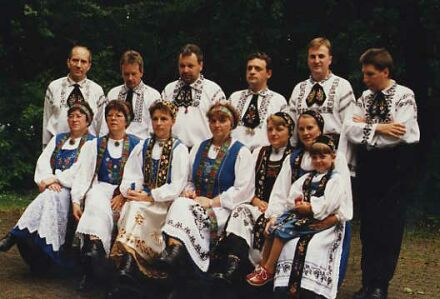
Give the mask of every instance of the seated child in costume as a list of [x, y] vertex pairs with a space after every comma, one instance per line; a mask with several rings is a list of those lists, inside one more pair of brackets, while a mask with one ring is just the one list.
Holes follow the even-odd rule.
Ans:
[[330, 137], [324, 135], [317, 138], [316, 142], [312, 146], [310, 152], [312, 160], [313, 171], [304, 175], [292, 184], [289, 194], [290, 201], [286, 211], [280, 216], [275, 216], [270, 219], [266, 226], [265, 233], [268, 236], [265, 241], [263, 251], [263, 258], [260, 264], [256, 266], [255, 270], [246, 276], [246, 281], [253, 286], [261, 286], [272, 280], [273, 280], [277, 261], [284, 245], [289, 240], [303, 236], [317, 233], [319, 230], [313, 229], [310, 225], [319, 221], [336, 212], [340, 206], [342, 196], [345, 191], [343, 179], [334, 169], [334, 164], [336, 156], [334, 143]]

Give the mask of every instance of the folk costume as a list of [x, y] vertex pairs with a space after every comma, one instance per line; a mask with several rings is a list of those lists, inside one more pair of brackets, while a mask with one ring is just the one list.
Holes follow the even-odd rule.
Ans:
[[280, 111], [286, 106], [286, 101], [283, 96], [267, 88], [256, 93], [254, 93], [249, 89], [234, 92], [230, 97], [231, 103], [240, 115], [240, 120], [237, 127], [232, 132], [232, 136], [244, 144], [252, 151], [259, 147], [269, 145], [269, 142], [267, 136], [267, 119], [270, 115]]
[[[152, 130], [149, 108], [156, 100], [160, 99], [160, 94], [158, 91], [141, 81], [135, 88], [129, 89], [125, 84], [112, 88], [106, 97], [110, 100], [117, 99], [130, 102], [135, 116], [126, 130], [126, 134], [131, 134], [141, 139], [146, 139], [151, 135], [149, 135]], [[108, 130], [107, 126], [103, 124], [103, 129], [100, 133], [100, 137], [107, 134]]]
[[106, 136], [87, 142], [84, 146], [78, 161], [79, 167], [77, 175], [72, 187], [72, 203], [84, 204], [84, 211], [78, 224], [77, 231], [81, 238], [85, 235], [89, 235], [97, 237], [101, 240], [106, 254], [110, 252], [111, 235], [114, 223], [113, 214], [111, 207], [111, 200], [114, 196], [117, 189], [122, 180], [123, 170], [127, 160], [130, 154], [139, 141], [139, 139], [133, 135], [126, 134], [124, 138], [120, 140], [114, 140]]
[[[264, 238], [263, 234], [267, 220], [259, 209], [251, 204], [246, 203], [234, 208], [226, 227], [226, 233], [227, 237], [224, 241], [227, 253], [235, 256], [242, 260], [248, 257], [252, 263], [257, 264], [261, 261], [260, 251], [264, 242]], [[264, 201], [268, 202], [275, 181], [281, 169], [282, 164], [291, 151], [290, 145], [276, 151], [270, 146], [266, 146], [255, 150], [252, 155], [255, 167], [255, 196]], [[238, 241], [236, 237], [240, 238]]]
[[70, 210], [70, 189], [77, 169], [77, 165], [73, 166], [85, 142], [94, 138], [94, 136], [88, 134], [80, 138], [70, 138], [70, 133], [61, 133], [52, 138], [38, 159], [34, 177], [34, 181], [38, 184], [42, 181], [49, 178], [54, 177], [59, 181], [62, 186], [61, 193], [47, 189], [38, 195], [28, 206], [18, 221], [15, 227], [11, 232], [18, 240], [30, 240], [36, 248], [53, 262], [62, 266], [68, 266], [68, 262], [62, 256], [65, 241], [68, 218], [68, 214]]
[[[301, 114], [308, 110], [312, 110], [320, 113], [324, 119], [325, 126], [322, 133], [328, 135], [332, 136], [336, 143], [338, 148], [343, 146], [346, 159], [349, 164], [350, 170], [354, 170], [355, 165], [353, 148], [352, 144], [349, 144], [345, 136], [341, 134], [343, 125], [346, 118], [351, 118], [355, 103], [355, 97], [350, 83], [346, 80], [330, 72], [328, 77], [321, 81], [317, 82], [310, 78], [297, 84], [293, 90], [289, 101], [289, 105], [287, 111], [292, 117], [295, 123]], [[293, 135], [293, 146], [297, 143], [296, 131]]]
[[[404, 228], [405, 202], [405, 196], [408, 192], [413, 173], [414, 149], [415, 144], [419, 142], [420, 134], [417, 118], [417, 108], [413, 91], [391, 80], [391, 85], [383, 90], [375, 93], [367, 89], [357, 101], [356, 109], [354, 114], [366, 118], [366, 123], [347, 122], [345, 128], [346, 134], [349, 140], [358, 145], [358, 164], [357, 173], [359, 184], [362, 254], [361, 266], [363, 275], [363, 287], [387, 289], [396, 267], [400, 250]], [[378, 134], [376, 130], [378, 124], [394, 122], [404, 124], [407, 132], [399, 138]]]
[[219, 85], [214, 82], [207, 79], [202, 75], [193, 83], [189, 85], [181, 79], [168, 84], [162, 92], [162, 100], [167, 101], [172, 101], [179, 108], [176, 119], [176, 123], [173, 128], [173, 134], [181, 140], [186, 146], [190, 148], [199, 143], [211, 137], [212, 135], [209, 129], [208, 122], [206, 114], [213, 103], [226, 99], [225, 95]]
[[216, 247], [218, 239], [232, 210], [236, 205], [248, 201], [253, 193], [253, 173], [249, 175], [249, 171], [252, 167], [252, 161], [250, 151], [239, 142], [234, 139], [229, 139], [219, 148], [211, 144], [213, 140], [209, 139], [192, 148], [190, 155], [190, 174], [197, 196], [205, 196], [209, 198], [220, 197], [221, 207], [217, 207], [205, 209], [193, 200], [188, 198], [180, 197], [171, 205], [163, 231], [166, 235], [181, 240], [195, 265], [203, 272], [207, 272], [210, 264], [210, 252]]
[[160, 274], [149, 267], [149, 263], [166, 247], [162, 235], [162, 230], [169, 207], [182, 191], [187, 181], [189, 157], [187, 147], [177, 139], [172, 137], [168, 140], [160, 141], [153, 137], [139, 143], [134, 150], [127, 162], [120, 188], [122, 195], [126, 196], [128, 191], [134, 187], [136, 191], [140, 189], [151, 194], [154, 202], [147, 202], [129, 201], [124, 204], [118, 224], [119, 231], [111, 253], [112, 258], [118, 261], [120, 257], [127, 253], [133, 257], [142, 273], [149, 277], [156, 277]]
[[[348, 257], [349, 241], [349, 233], [345, 222], [351, 219], [353, 214], [350, 174], [345, 157], [337, 154], [335, 162], [335, 170], [342, 181], [340, 189], [344, 196], [335, 214], [339, 221], [337, 225], [309, 236], [296, 238], [285, 243], [276, 267], [274, 286], [276, 292], [285, 293], [296, 293], [301, 287], [327, 298], [336, 298], [338, 282], [342, 279]], [[266, 213], [266, 218], [275, 215], [281, 215], [288, 206], [292, 207], [293, 200], [289, 195], [292, 183], [296, 181], [299, 174], [304, 180], [308, 175], [303, 174], [312, 170], [311, 157], [309, 153], [300, 147], [294, 151], [284, 162], [273, 188]]]
[[68, 76], [52, 81], [49, 85], [46, 91], [44, 106], [42, 142], [44, 147], [48, 144], [52, 137], [60, 133], [69, 132], [69, 127], [67, 121], [67, 112], [73, 104], [84, 101], [89, 104], [94, 114], [94, 118], [89, 127], [90, 134], [97, 136], [103, 123], [105, 123], [104, 116], [104, 109], [105, 97], [102, 87], [90, 80], [86, 78], [79, 82], [75, 82]]

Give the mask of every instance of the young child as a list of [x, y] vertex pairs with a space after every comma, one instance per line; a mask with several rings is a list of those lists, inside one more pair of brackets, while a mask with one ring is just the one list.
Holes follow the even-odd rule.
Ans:
[[269, 237], [265, 240], [263, 252], [263, 259], [253, 272], [246, 276], [246, 281], [253, 286], [261, 286], [274, 279], [275, 266], [283, 247], [284, 243], [292, 239], [305, 235], [313, 234], [319, 231], [310, 227], [310, 225], [325, 218], [338, 210], [345, 191], [343, 179], [334, 169], [334, 164], [336, 156], [335, 151], [335, 145], [332, 139], [325, 135], [321, 135], [312, 146], [310, 152], [312, 160], [313, 171], [304, 175], [292, 184], [289, 194], [292, 206], [288, 207], [286, 211], [279, 217], [272, 217], [268, 223], [265, 232]]

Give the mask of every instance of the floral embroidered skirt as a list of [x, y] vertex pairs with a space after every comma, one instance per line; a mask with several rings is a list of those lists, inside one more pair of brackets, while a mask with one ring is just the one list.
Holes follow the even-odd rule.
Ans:
[[[193, 200], [187, 198], [179, 197], [172, 204], [168, 213], [166, 223], [163, 229], [164, 233], [181, 241], [185, 246], [193, 262], [204, 272], [208, 271], [210, 260], [210, 249], [211, 233], [210, 228], [211, 222], [207, 211]], [[217, 234], [222, 232], [231, 211], [224, 208], [213, 208], [217, 222]]]
[[111, 252], [111, 256], [118, 264], [122, 256], [127, 253], [131, 255], [137, 263], [138, 267], [142, 273], [149, 277], [156, 278], [162, 278], [167, 275], [155, 270], [150, 266], [150, 262], [161, 253], [165, 246], [162, 234], [162, 228], [165, 223], [166, 216], [171, 202], [142, 202], [130, 201], [125, 203], [121, 211], [121, 216], [118, 222], [118, 234]]
[[[326, 298], [336, 298], [339, 276], [340, 265], [343, 247], [344, 238], [345, 224], [339, 224], [328, 229], [319, 232], [314, 235], [308, 244], [303, 272], [301, 282], [301, 288], [309, 290]], [[277, 264], [274, 287], [288, 287], [290, 276], [296, 248], [299, 238], [295, 238], [285, 244]]]

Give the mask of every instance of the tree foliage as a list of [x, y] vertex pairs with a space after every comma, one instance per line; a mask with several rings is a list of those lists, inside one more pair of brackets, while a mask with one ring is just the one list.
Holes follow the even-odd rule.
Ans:
[[306, 62], [306, 47], [309, 40], [317, 36], [325, 36], [332, 40], [334, 57], [332, 67], [334, 72], [350, 80], [357, 95], [361, 93], [363, 86], [358, 60], [361, 53], [371, 47], [387, 47], [396, 61], [395, 78], [415, 90], [418, 103], [420, 123], [422, 130], [421, 152], [419, 164], [423, 165], [419, 187], [419, 196], [428, 201], [434, 201], [434, 197], [439, 191], [440, 166], [438, 156], [439, 143], [434, 124], [435, 112], [439, 112], [440, 68], [439, 50], [440, 34], [438, 17], [440, 10], [440, 0], [367, 1], [325, 0], [313, 3], [283, 0], [226, 0], [222, 1], [202, 0], [133, 0], [129, 1], [111, 0], [75, 0], [67, 1], [45, 0], [2, 1], [0, 14], [0, 109], [0, 190], [28, 188], [32, 185], [32, 175], [35, 163], [40, 151], [42, 109], [45, 89], [50, 81], [66, 74], [66, 58], [70, 47], [77, 43], [87, 45], [93, 51], [93, 64], [88, 76], [107, 90], [121, 82], [118, 63], [121, 53], [127, 49], [136, 49], [143, 54], [145, 61], [144, 81], [159, 90], [176, 77], [176, 53], [183, 44], [190, 42], [199, 44], [205, 52], [205, 75], [221, 85], [227, 94], [244, 87], [245, 58], [251, 51], [262, 50], [272, 55], [274, 75], [270, 82], [271, 88], [289, 97], [294, 84], [308, 76]]

